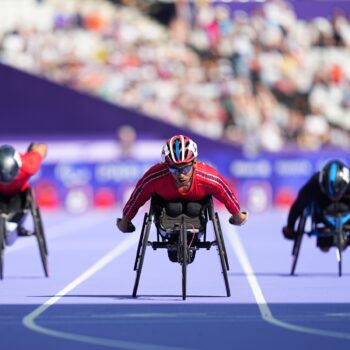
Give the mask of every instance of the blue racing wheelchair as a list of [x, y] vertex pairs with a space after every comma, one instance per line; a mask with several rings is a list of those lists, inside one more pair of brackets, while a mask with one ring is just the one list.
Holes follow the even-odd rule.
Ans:
[[[184, 213], [176, 215], [170, 215], [167, 211], [167, 203], [158, 196], [152, 197], [149, 213], [145, 213], [135, 260], [134, 268], [136, 275], [132, 296], [136, 297], [147, 247], [150, 246], [155, 250], [160, 249], [167, 249], [169, 259], [180, 264], [182, 275], [182, 299], [186, 300], [187, 266], [193, 262], [197, 249], [209, 249], [214, 246], [217, 248], [220, 260], [227, 296], [230, 297], [230, 290], [227, 272], [229, 268], [228, 260], [218, 214], [214, 210], [213, 200], [211, 196], [206, 197], [204, 200], [200, 201], [200, 209], [197, 215], [191, 215]], [[211, 241], [207, 239], [207, 224], [208, 220], [212, 221], [215, 239]], [[152, 222], [154, 222], [156, 229], [156, 241], [149, 241]]]
[[[8, 210], [2, 210], [0, 213], [0, 279], [3, 279], [4, 259], [5, 246], [12, 245], [18, 236], [35, 236], [37, 241], [42, 264], [45, 276], [49, 276], [47, 256], [48, 252], [47, 245], [42, 222], [40, 210], [36, 204], [34, 196], [31, 188], [30, 188], [20, 194], [21, 198], [20, 199], [21, 204], [12, 209], [10, 204]], [[32, 216], [33, 230], [31, 231], [26, 230], [23, 225], [29, 213]], [[11, 224], [15, 224], [16, 228], [15, 230], [9, 230], [8, 228]]]
[[[299, 255], [302, 239], [305, 234], [309, 236], [315, 236], [317, 239], [317, 246], [324, 251], [328, 251], [331, 247], [335, 247], [338, 265], [338, 275], [342, 276], [342, 255], [344, 250], [346, 249], [350, 242], [350, 212], [347, 207], [345, 210], [339, 203], [334, 203], [325, 210], [321, 211], [314, 202], [310, 207], [305, 208], [302, 215], [299, 220], [295, 239], [292, 251], [292, 262], [291, 275], [294, 275]], [[306, 231], [306, 222], [309, 217], [311, 221], [311, 228]]]

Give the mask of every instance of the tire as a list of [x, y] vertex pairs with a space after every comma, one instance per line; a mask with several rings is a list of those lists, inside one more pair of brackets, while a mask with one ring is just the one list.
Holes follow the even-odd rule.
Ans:
[[223, 253], [227, 271], [229, 271], [229, 265], [228, 260], [227, 253], [223, 237], [221, 226], [218, 214], [216, 211], [215, 216], [217, 220], [218, 231], [219, 235], [222, 245], [222, 251]]
[[291, 275], [294, 275], [300, 251], [301, 244], [304, 232], [306, 220], [306, 216], [303, 214], [300, 219], [298, 226], [298, 228], [292, 252], [293, 258], [292, 260]]
[[136, 298], [141, 274], [145, 255], [148, 242], [149, 235], [152, 222], [152, 215], [149, 215], [147, 220], [146, 229], [142, 242], [141, 251], [141, 255], [139, 258], [138, 264], [136, 272], [136, 276], [133, 290], [132, 295], [132, 297]]
[[218, 214], [216, 212], [213, 218], [213, 223], [214, 231], [216, 238], [217, 248], [219, 256], [222, 269], [222, 272], [224, 280], [227, 297], [231, 296], [230, 288], [228, 279], [227, 268], [228, 264], [227, 263], [226, 249], [225, 251], [222, 235], [220, 229], [218, 218]]
[[43, 244], [44, 242], [44, 248], [46, 256], [49, 254], [48, 251], [47, 243], [43, 227], [41, 215], [41, 212], [39, 208], [37, 208], [37, 212], [38, 222], [39, 229], [42, 234]]
[[33, 197], [32, 196], [31, 207], [31, 213], [33, 218], [34, 226], [34, 231], [38, 244], [39, 251], [42, 264], [45, 276], [49, 278], [49, 273], [47, 255], [47, 246], [40, 214], [39, 208], [36, 207], [35, 202]]
[[38, 217], [35, 220], [35, 234], [37, 239], [39, 250], [40, 255], [44, 272], [45, 276], [49, 277], [48, 263], [47, 256], [47, 249], [46, 242], [42, 225]]

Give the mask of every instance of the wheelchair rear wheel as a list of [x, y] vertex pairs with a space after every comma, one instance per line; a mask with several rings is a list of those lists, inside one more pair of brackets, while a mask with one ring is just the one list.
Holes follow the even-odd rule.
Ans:
[[305, 228], [306, 219], [306, 215], [302, 215], [299, 222], [296, 236], [293, 247], [292, 253], [293, 257], [291, 271], [290, 275], [294, 275], [299, 255], [302, 240]]
[[46, 277], [49, 277], [48, 263], [47, 259], [48, 251], [44, 232], [42, 224], [41, 216], [39, 208], [35, 205], [34, 200], [33, 200], [31, 204], [31, 212], [33, 217], [34, 225], [34, 229], [35, 235], [37, 239], [39, 250], [40, 255], [44, 272]]
[[219, 236], [222, 244], [222, 250], [224, 258], [226, 265], [226, 269], [229, 270], [229, 266], [227, 254], [225, 245], [222, 232], [221, 226], [218, 214], [219, 213], [215, 212], [215, 217], [217, 221], [217, 224]]
[[[144, 226], [143, 224], [140, 240], [141, 244], [140, 249], [138, 249], [139, 253], [142, 252], [136, 256], [136, 260], [135, 262], [134, 269], [136, 269], [136, 277], [135, 281], [132, 295], [134, 298], [136, 297], [139, 283], [143, 265], [146, 249], [147, 248], [149, 235], [152, 222], [153, 215], [151, 214], [146, 214], [144, 220]], [[142, 236], [142, 240], [141, 242], [141, 238]]]
[[136, 271], [138, 267], [138, 265], [140, 258], [140, 254], [142, 246], [143, 240], [143, 238], [147, 221], [148, 217], [148, 215], [149, 214], [145, 213], [142, 227], [140, 236], [137, 250], [135, 260], [134, 267], [134, 271]]
[[216, 212], [213, 216], [213, 224], [214, 232], [216, 237], [216, 241], [217, 249], [218, 251], [221, 264], [222, 270], [226, 291], [227, 297], [231, 296], [230, 288], [229, 284], [227, 271], [228, 269], [228, 265], [226, 251], [224, 244], [223, 237], [221, 232], [220, 225], [218, 218], [218, 214]]

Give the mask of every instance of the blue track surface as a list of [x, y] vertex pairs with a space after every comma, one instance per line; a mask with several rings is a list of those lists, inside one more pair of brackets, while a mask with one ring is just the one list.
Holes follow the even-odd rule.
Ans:
[[[338, 278], [335, 251], [324, 254], [315, 248], [315, 239], [304, 239], [295, 277], [289, 277], [292, 244], [282, 238], [280, 231], [285, 221], [286, 213], [273, 212], [261, 215], [252, 215], [246, 226], [236, 229], [227, 224], [227, 213], [220, 213], [230, 265], [229, 278], [232, 296], [227, 299], [218, 256], [216, 249], [198, 251], [195, 262], [188, 267], [188, 300], [181, 300], [181, 270], [179, 265], [169, 262], [165, 251], [148, 248], [138, 291], [139, 298], [131, 298], [135, 275], [133, 268], [139, 233], [125, 235], [118, 232], [114, 225], [118, 213], [105, 211], [73, 216], [63, 213], [44, 213], [44, 221], [49, 249], [50, 278], [44, 278], [35, 238], [19, 238], [12, 247], [6, 247], [4, 279], [0, 284], [0, 349], [51, 349], [102, 349], [106, 348], [129, 349], [249, 349], [264, 348], [285, 350], [314, 347], [319, 350], [332, 348], [339, 350], [350, 348], [350, 268], [346, 251], [344, 255], [344, 277]], [[142, 211], [134, 222], [140, 227], [143, 215]]]

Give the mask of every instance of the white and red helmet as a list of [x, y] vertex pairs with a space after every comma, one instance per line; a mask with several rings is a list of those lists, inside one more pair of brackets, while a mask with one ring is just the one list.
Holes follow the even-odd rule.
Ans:
[[167, 140], [163, 147], [162, 152], [162, 161], [170, 165], [176, 165], [184, 163], [188, 163], [194, 161], [198, 155], [198, 151], [196, 143], [188, 137], [183, 135], [176, 135]]

